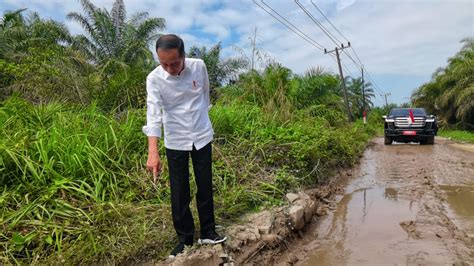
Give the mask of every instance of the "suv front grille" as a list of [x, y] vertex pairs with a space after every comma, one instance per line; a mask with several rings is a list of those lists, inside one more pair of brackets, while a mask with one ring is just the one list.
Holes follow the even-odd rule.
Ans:
[[425, 119], [422, 117], [415, 117], [414, 120], [416, 122], [412, 123], [410, 117], [397, 117], [399, 118], [395, 118], [395, 126], [398, 127], [424, 127], [425, 125]]

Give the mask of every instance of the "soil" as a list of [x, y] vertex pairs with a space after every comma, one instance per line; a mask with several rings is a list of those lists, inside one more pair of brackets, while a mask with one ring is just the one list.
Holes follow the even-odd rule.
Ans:
[[352, 169], [340, 172], [330, 184], [294, 194], [287, 194], [288, 205], [247, 216], [242, 225], [236, 225], [226, 229], [228, 240], [224, 245], [191, 249], [184, 254], [158, 263], [168, 265], [388, 265], [404, 264], [409, 265], [474, 265], [474, 145], [454, 142], [438, 137], [433, 145], [403, 144], [383, 145], [383, 138], [376, 138], [369, 145], [359, 163]]

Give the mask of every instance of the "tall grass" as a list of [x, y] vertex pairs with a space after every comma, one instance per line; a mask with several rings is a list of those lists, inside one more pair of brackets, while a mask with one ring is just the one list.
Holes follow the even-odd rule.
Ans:
[[457, 141], [461, 141], [470, 143], [474, 143], [474, 131], [453, 130], [447, 129], [442, 129], [439, 131], [439, 135], [445, 137], [450, 138]]
[[79, 247], [84, 250], [84, 240], [91, 249], [87, 251], [85, 258], [115, 251], [104, 249], [116, 240], [98, 241], [104, 230], [112, 230], [106, 226], [111, 220], [128, 214], [122, 212], [140, 212], [130, 207], [138, 203], [138, 209], [147, 202], [158, 204], [166, 202], [170, 191], [164, 186], [151, 186], [143, 171], [145, 148], [142, 135], [138, 130], [143, 123], [143, 114], [139, 112], [128, 112], [118, 119], [101, 113], [95, 106], [86, 107], [69, 107], [59, 104], [33, 106], [19, 99], [11, 98], [0, 106], [0, 123], [2, 127], [0, 133], [0, 181], [2, 191], [0, 195], [1, 208], [0, 219], [3, 225], [0, 243], [9, 261], [31, 261], [53, 253], [61, 254], [66, 248]]
[[[144, 170], [146, 159], [146, 139], [140, 130], [145, 118], [144, 110], [130, 110], [119, 115], [103, 113], [96, 106], [78, 107], [56, 103], [35, 106], [14, 97], [0, 104], [0, 185], [0, 220], [3, 224], [0, 235], [1, 259], [3, 263], [51, 263], [61, 261], [72, 263], [116, 263], [130, 260], [161, 257], [168, 252], [174, 240], [174, 232], [170, 219], [168, 178], [166, 168], [155, 185]], [[302, 187], [314, 185], [327, 179], [332, 169], [352, 164], [364, 148], [366, 142], [375, 132], [374, 128], [360, 123], [348, 124], [344, 122], [344, 115], [321, 106], [303, 110], [294, 110], [290, 119], [282, 120], [282, 116], [266, 113], [265, 107], [244, 101], [228, 101], [224, 98], [211, 109], [211, 119], [216, 132], [213, 163], [217, 222], [226, 225], [238, 219], [242, 213], [284, 203], [284, 194]]]

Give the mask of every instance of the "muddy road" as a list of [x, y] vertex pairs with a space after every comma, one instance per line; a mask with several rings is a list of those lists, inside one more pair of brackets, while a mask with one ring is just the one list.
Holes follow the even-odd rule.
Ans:
[[377, 138], [369, 145], [360, 162], [351, 172], [348, 177], [338, 181], [344, 192], [334, 198], [334, 202], [328, 215], [321, 218], [305, 232], [301, 239], [297, 241], [274, 262], [285, 264], [289, 262], [299, 265], [462, 265], [474, 265], [474, 145], [460, 144], [444, 139], [436, 139], [435, 145], [401, 144], [385, 146], [382, 138]]
[[441, 138], [436, 139], [435, 145], [403, 144], [383, 145], [383, 138], [376, 138], [370, 142], [359, 163], [353, 168], [339, 172], [332, 182], [313, 189], [287, 194], [288, 205], [249, 215], [242, 223], [231, 226], [224, 231], [229, 238], [224, 245], [196, 247], [172, 260], [163, 261], [157, 264], [172, 265], [474, 265], [474, 145], [457, 143]]

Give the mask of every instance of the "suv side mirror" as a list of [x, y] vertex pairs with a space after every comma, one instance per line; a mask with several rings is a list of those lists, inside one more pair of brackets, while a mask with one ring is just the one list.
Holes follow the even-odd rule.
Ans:
[[388, 116], [384, 115], [381, 117], [385, 120], [387, 117]]

